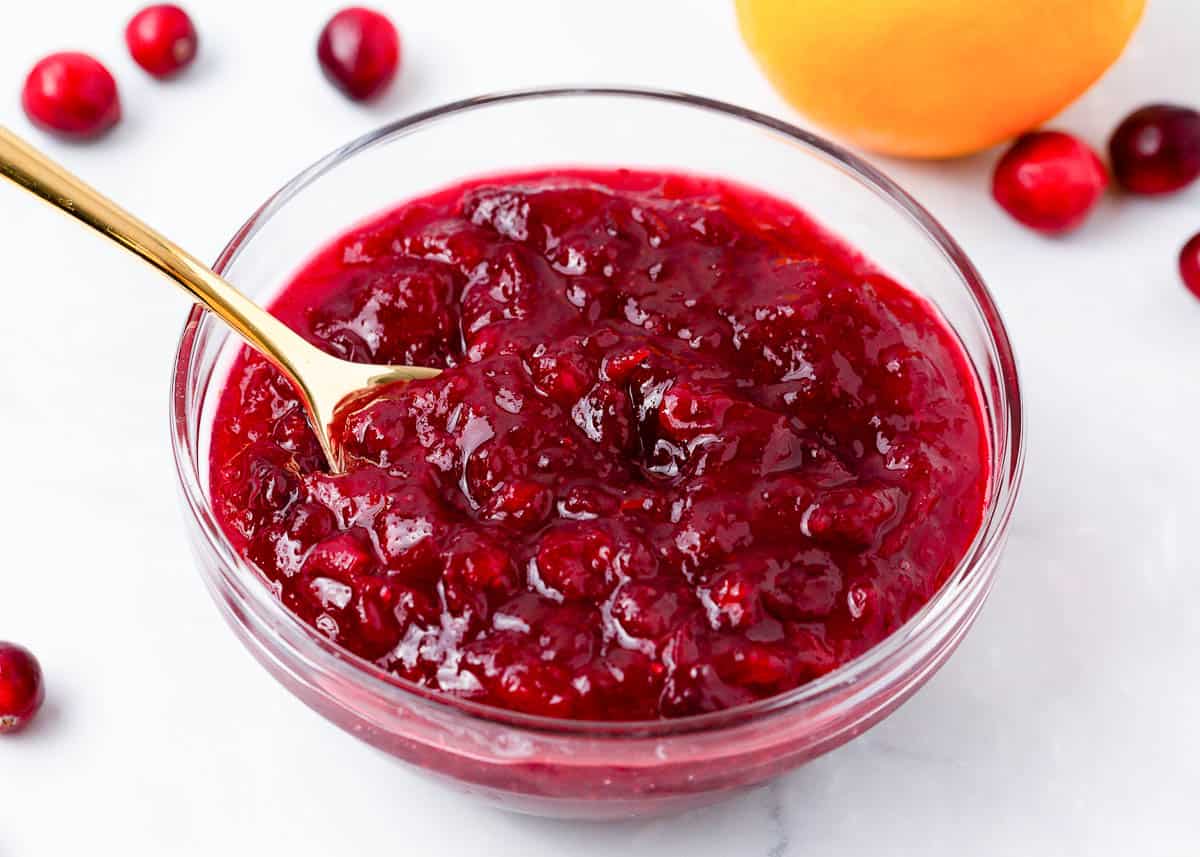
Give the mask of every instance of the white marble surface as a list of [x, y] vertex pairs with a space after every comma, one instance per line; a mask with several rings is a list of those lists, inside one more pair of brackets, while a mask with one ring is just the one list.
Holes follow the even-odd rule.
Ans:
[[[1084, 231], [1065, 240], [1042, 240], [1006, 220], [987, 195], [993, 152], [946, 165], [881, 162], [958, 236], [997, 294], [1022, 360], [1030, 440], [1025, 490], [993, 597], [957, 656], [916, 698], [869, 735], [764, 789], [687, 817], [607, 826], [544, 822], [484, 809], [432, 785], [331, 727], [290, 698], [241, 649], [211, 606], [185, 551], [166, 433], [167, 373], [186, 304], [156, 276], [8, 187], [0, 188], [0, 392], [5, 402], [0, 438], [6, 450], [0, 493], [0, 637], [22, 641], [42, 656], [51, 699], [38, 727], [20, 740], [0, 740], [0, 855], [269, 853], [503, 855], [762, 855], [1194, 855], [1200, 848], [1200, 566], [1192, 541], [1200, 519], [1200, 304], [1181, 289], [1174, 270], [1176, 249], [1200, 224], [1200, 187], [1162, 202], [1109, 199]], [[123, 88], [127, 120], [99, 146], [68, 146], [35, 136], [50, 152], [208, 259], [265, 196], [316, 156], [390, 117], [484, 90], [556, 82], [620, 82], [688, 89], [795, 118], [760, 78], [736, 35], [727, 0], [488, 3], [379, 0], [401, 26], [408, 50], [403, 80], [382, 105], [363, 110], [343, 101], [318, 77], [311, 44], [332, 3], [191, 0], [204, 39], [199, 64], [183, 81], [158, 86], [131, 66], [120, 41], [129, 2], [62, 0], [6, 8], [0, 47], [0, 121], [25, 132], [15, 92], [39, 54], [68, 46], [91, 50], [110, 62]], [[1139, 34], [1114, 71], [1058, 122], [1100, 144], [1125, 110], [1150, 100], [1200, 100], [1200, 6], [1193, 0], [1154, 0]]]

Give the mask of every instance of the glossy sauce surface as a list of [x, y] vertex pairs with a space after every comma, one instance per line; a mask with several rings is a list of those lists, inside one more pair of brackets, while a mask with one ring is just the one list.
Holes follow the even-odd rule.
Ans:
[[274, 304], [272, 311], [318, 346], [347, 359], [448, 367], [438, 379], [390, 387], [349, 409], [338, 432], [351, 466], [345, 475], [330, 476], [290, 385], [257, 354], [242, 353], [223, 392], [214, 427], [211, 487], [218, 516], [233, 545], [263, 571], [288, 609], [350, 650], [422, 685], [505, 708], [557, 717], [612, 720], [674, 717], [726, 708], [802, 685], [866, 651], [920, 609], [954, 568], [980, 527], [988, 466], [979, 394], [960, 346], [931, 308], [785, 202], [718, 180], [649, 172], [560, 170], [476, 180], [406, 204], [340, 237], [305, 266]]

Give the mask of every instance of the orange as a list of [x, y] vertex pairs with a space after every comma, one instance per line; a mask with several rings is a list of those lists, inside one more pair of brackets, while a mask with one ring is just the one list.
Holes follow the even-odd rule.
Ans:
[[1145, 0], [735, 0], [743, 37], [774, 85], [804, 116], [849, 142], [885, 154], [919, 157], [947, 157], [973, 152], [1015, 136], [1051, 118], [1095, 82], [1121, 53], [1142, 13]]

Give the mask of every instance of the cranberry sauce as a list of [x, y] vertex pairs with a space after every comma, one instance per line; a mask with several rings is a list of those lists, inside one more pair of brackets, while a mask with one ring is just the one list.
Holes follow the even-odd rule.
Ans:
[[964, 554], [981, 522], [988, 465], [979, 393], [961, 347], [930, 307], [783, 202], [718, 180], [646, 172], [573, 170], [480, 179], [406, 204], [339, 238], [304, 268], [273, 306], [279, 317], [328, 352], [353, 360], [447, 367], [436, 380], [387, 387], [343, 414], [339, 431], [349, 472], [331, 476], [290, 385], [256, 353], [242, 353], [223, 392], [214, 429], [211, 488], [218, 516], [233, 545], [264, 573], [288, 609], [356, 654], [424, 686], [509, 709], [557, 717], [613, 720], [675, 717], [727, 708], [794, 688], [861, 654], [897, 628], [930, 598]]

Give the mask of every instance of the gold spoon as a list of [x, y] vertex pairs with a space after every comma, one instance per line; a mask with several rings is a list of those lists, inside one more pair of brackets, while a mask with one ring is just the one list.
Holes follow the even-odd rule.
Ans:
[[377, 385], [436, 377], [441, 370], [426, 367], [359, 364], [327, 355], [249, 299], [204, 264], [4, 128], [0, 126], [0, 174], [142, 258], [181, 286], [193, 299], [216, 314], [253, 347], [274, 363], [295, 385], [333, 472], [342, 471], [342, 457], [331, 441], [330, 428], [337, 407], [351, 395]]

